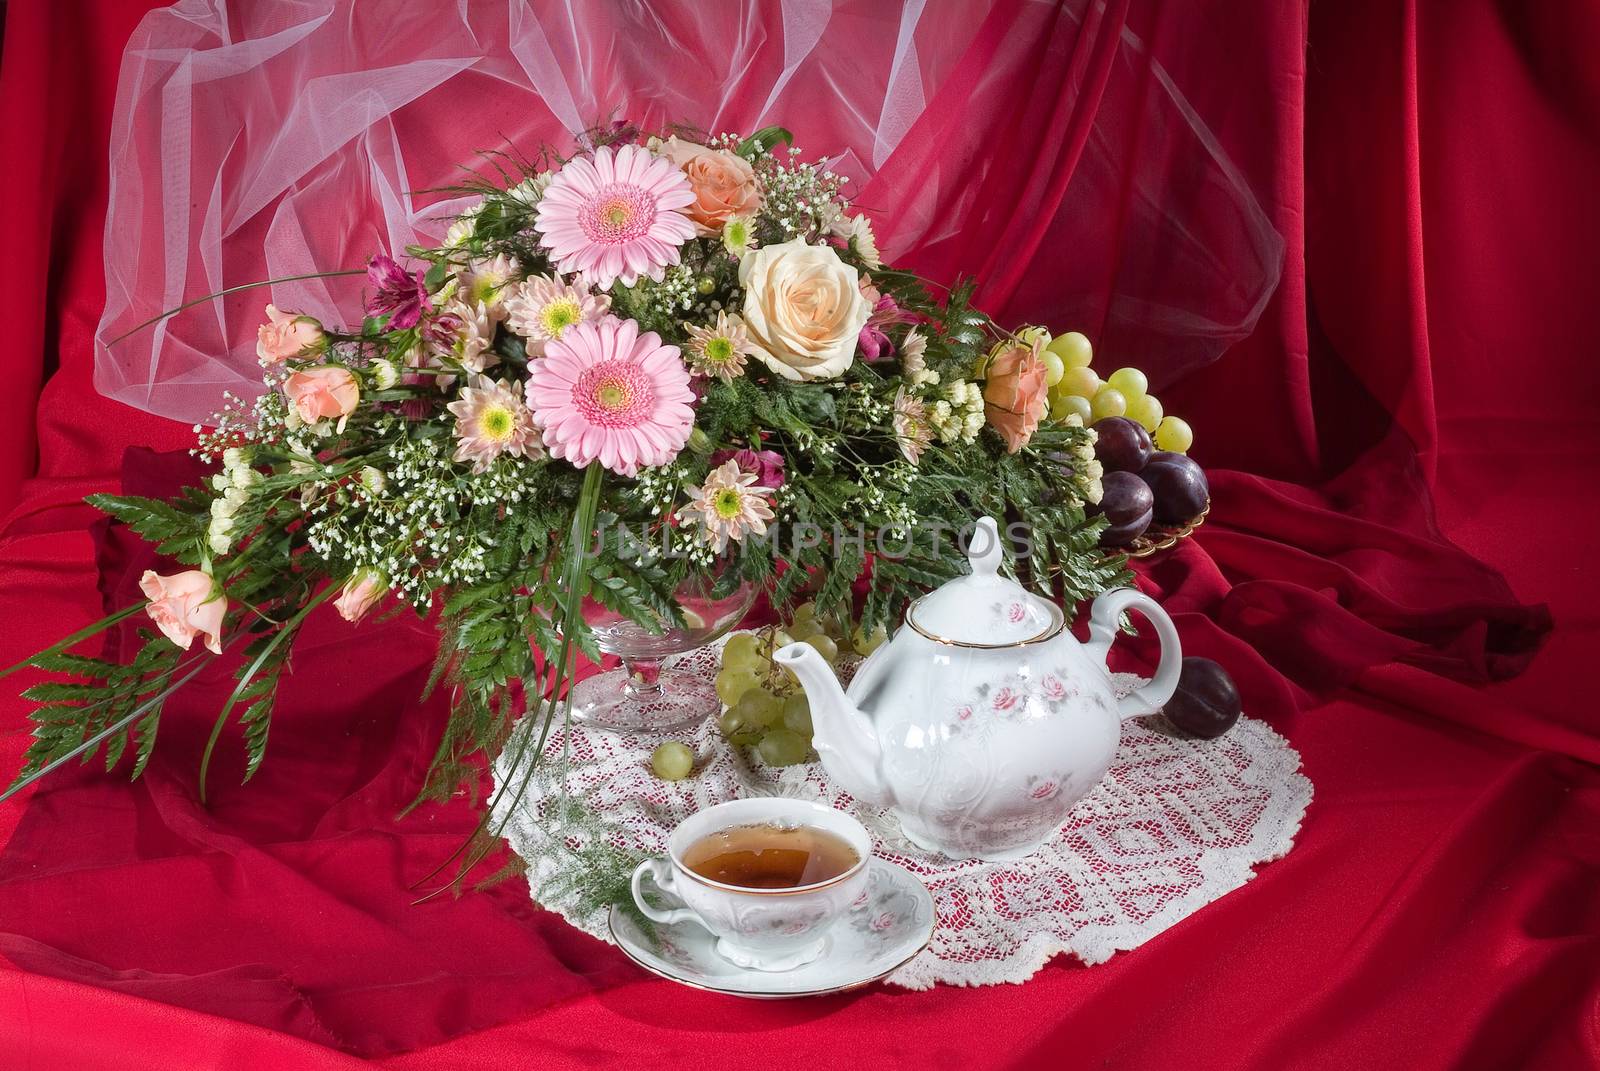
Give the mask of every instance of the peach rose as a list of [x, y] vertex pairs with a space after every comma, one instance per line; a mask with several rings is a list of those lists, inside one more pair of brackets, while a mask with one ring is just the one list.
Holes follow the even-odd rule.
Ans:
[[150, 600], [145, 611], [166, 637], [185, 650], [189, 650], [196, 635], [203, 635], [206, 648], [215, 654], [221, 654], [220, 633], [228, 606], [226, 598], [216, 589], [212, 577], [200, 570], [191, 570], [164, 577], [151, 570], [145, 570], [140, 581], [141, 592]]
[[269, 320], [258, 329], [257, 355], [264, 363], [277, 364], [289, 358], [320, 350], [324, 343], [324, 332], [319, 322], [313, 318], [283, 312], [270, 303], [265, 310]]
[[345, 418], [354, 410], [359, 399], [359, 386], [353, 374], [343, 367], [328, 365], [308, 369], [292, 374], [284, 384], [284, 392], [293, 404], [300, 419], [308, 423], [327, 418]]
[[1041, 356], [1045, 342], [1042, 337], [1028, 342], [1016, 342], [1002, 349], [990, 358], [985, 373], [984, 397], [986, 422], [1000, 434], [1013, 454], [1026, 445], [1048, 409], [1046, 370]]
[[696, 199], [685, 210], [701, 236], [719, 234], [731, 217], [752, 215], [760, 210], [761, 196], [752, 165], [742, 157], [730, 151], [713, 149], [671, 137], [661, 144], [658, 152], [684, 171]]
[[810, 246], [799, 239], [754, 250], [740, 262], [739, 277], [745, 292], [743, 311], [745, 324], [757, 357], [771, 369], [789, 380], [831, 379], [843, 373], [853, 361], [859, 336], [872, 310], [859, 287], [858, 270], [844, 263], [830, 246]]
[[338, 613], [348, 622], [357, 623], [389, 592], [388, 584], [383, 576], [373, 570], [364, 570], [355, 574], [348, 580], [334, 604]]

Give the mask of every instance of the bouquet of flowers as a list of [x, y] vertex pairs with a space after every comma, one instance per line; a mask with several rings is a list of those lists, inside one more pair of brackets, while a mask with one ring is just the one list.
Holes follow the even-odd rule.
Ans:
[[[256, 400], [229, 399], [196, 451], [218, 471], [170, 502], [98, 494], [91, 503], [133, 528], [181, 568], [143, 576], [144, 601], [67, 638], [25, 663], [65, 677], [32, 687], [34, 738], [16, 788], [68, 760], [104, 748], [108, 770], [129, 754], [136, 777], [155, 743], [163, 701], [208, 658], [238, 648], [237, 686], [219, 714], [199, 777], [202, 800], [212, 748], [231, 718], [242, 724], [250, 776], [265, 756], [276, 688], [297, 629], [325, 601], [353, 623], [385, 601], [437, 619], [441, 647], [434, 680], [451, 679], [455, 698], [426, 791], [449, 793], [477, 753], [503, 747], [514, 719], [527, 712], [547, 733], [580, 655], [600, 659], [584, 600], [654, 633], [685, 623], [677, 591], [689, 581], [720, 592], [754, 584], [780, 609], [804, 596], [818, 613], [856, 613], [867, 632], [892, 623], [912, 596], [963, 571], [962, 533], [980, 514], [1026, 528], [1026, 555], [1006, 548], [1019, 578], [1062, 599], [1082, 600], [1126, 579], [1124, 559], [1095, 547], [1102, 521], [1084, 514], [1101, 493], [1092, 432], [1071, 406], [1050, 410], [1049, 386], [1062, 372], [1043, 329], [1002, 330], [969, 304], [970, 285], [944, 291], [882, 262], [868, 218], [851, 210], [842, 176], [801, 157], [782, 128], [708, 138], [617, 124], [585, 135], [570, 158], [551, 153], [470, 187], [477, 203], [452, 223], [441, 247], [408, 249], [410, 269], [385, 254], [371, 258], [365, 319], [341, 328], [268, 305], [257, 348], [266, 388]], [[72, 652], [96, 632], [141, 613], [154, 626], [126, 665]]]

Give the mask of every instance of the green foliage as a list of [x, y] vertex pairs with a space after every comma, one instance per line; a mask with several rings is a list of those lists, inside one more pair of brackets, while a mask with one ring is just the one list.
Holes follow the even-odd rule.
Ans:
[[183, 652], [163, 637], [141, 630], [138, 634], [142, 644], [136, 655], [126, 664], [65, 652], [45, 654], [32, 659], [32, 666], [47, 672], [67, 675], [67, 680], [45, 681], [26, 689], [21, 697], [38, 705], [29, 714], [34, 730], [13, 788], [52, 764], [80, 755], [85, 763], [103, 751], [107, 772], [115, 768], [133, 744], [132, 778], [142, 774], [153, 747], [163, 702], [173, 687], [172, 679]]
[[208, 517], [205, 504], [197, 504], [190, 500], [168, 502], [141, 497], [92, 494], [85, 499], [89, 504], [121, 521], [148, 542], [154, 544], [158, 553], [174, 557], [188, 565], [200, 561], [204, 533]]

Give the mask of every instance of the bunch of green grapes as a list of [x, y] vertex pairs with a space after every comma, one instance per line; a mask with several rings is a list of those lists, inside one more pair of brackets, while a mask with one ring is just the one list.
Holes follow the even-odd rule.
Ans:
[[1160, 401], [1148, 391], [1148, 382], [1144, 373], [1133, 367], [1119, 368], [1103, 381], [1090, 367], [1093, 355], [1092, 347], [1087, 337], [1075, 330], [1051, 339], [1044, 354], [1050, 401], [1050, 418], [1058, 421], [1076, 413], [1086, 426], [1108, 417], [1125, 416], [1139, 423], [1150, 433], [1157, 449], [1186, 454], [1194, 439], [1190, 426], [1178, 417], [1165, 415]]
[[809, 644], [831, 665], [836, 663], [843, 648], [865, 657], [888, 638], [882, 626], [870, 635], [842, 621], [818, 615], [812, 602], [799, 606], [787, 627], [772, 626], [755, 633], [735, 633], [726, 642], [714, 687], [726, 708], [719, 720], [720, 731], [731, 744], [755, 747], [762, 760], [771, 766], [786, 766], [804, 762], [811, 753], [813, 729], [808, 699], [792, 672], [773, 663], [772, 653], [794, 641]]

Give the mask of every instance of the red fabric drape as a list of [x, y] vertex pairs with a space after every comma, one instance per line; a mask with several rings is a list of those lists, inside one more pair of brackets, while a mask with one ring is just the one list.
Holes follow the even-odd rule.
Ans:
[[[1589, 63], [1600, 29], [1583, 4], [1378, 3], [1290, 6], [1109, 4], [1060, 51], [1041, 50], [1023, 117], [1050, 124], [1023, 174], [988, 174], [986, 232], [918, 255], [989, 271], [993, 311], [1053, 322], [1045, 279], [1060, 246], [1039, 238], [1084, 121], [1058, 94], [1088, 73], [1121, 18], [1153, 49], [1255, 187], [1288, 247], [1283, 282], [1250, 340], [1164, 392], [1170, 409], [1192, 416], [1217, 495], [1213, 518], [1194, 541], [1143, 577], [1177, 614], [1188, 650], [1221, 658], [1239, 675], [1250, 705], [1300, 747], [1318, 794], [1293, 854], [1140, 950], [1090, 970], [1057, 962], [1024, 987], [863, 994], [774, 1006], [729, 1001], [646, 979], [610, 950], [532, 907], [520, 880], [465, 899], [412, 908], [405, 888], [471, 824], [466, 800], [391, 820], [415, 783], [440, 711], [414, 701], [427, 660], [427, 633], [404, 622], [354, 631], [326, 618], [304, 637], [262, 777], [245, 789], [225, 764], [213, 813], [194, 806], [193, 773], [221, 677], [170, 710], [153, 767], [139, 785], [75, 770], [1, 813], [0, 936], [0, 1067], [347, 1067], [357, 1052], [398, 1068], [634, 1062], [668, 1051], [706, 1066], [813, 1065], [849, 1055], [891, 1064], [1285, 1067], [1581, 1067], [1600, 1061], [1600, 781], [1595, 718], [1578, 691], [1597, 620], [1580, 538], [1594, 518], [1596, 376], [1585, 321], [1600, 211], [1585, 197], [1599, 175], [1600, 86]], [[11, 4], [0, 66], [0, 144], [19, 165], [0, 171], [0, 194], [17, 223], [0, 290], [8, 390], [0, 394], [6, 473], [33, 473], [0, 539], [0, 664], [89, 619], [138, 564], [124, 535], [92, 536], [80, 495], [119, 483], [124, 446], [181, 449], [188, 431], [98, 399], [89, 383], [114, 64], [139, 6]], [[951, 104], [906, 138], [908, 155], [972, 136]], [[1517, 680], [1489, 683], [1526, 664], [1543, 625], [1496, 572], [1555, 612], [1549, 649]], [[129, 480], [161, 481], [166, 461], [130, 455]], [[23, 707], [0, 693], [0, 725], [21, 726]], [[0, 761], [13, 765], [23, 741], [2, 736]]]

